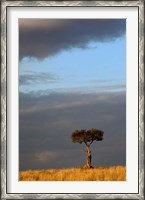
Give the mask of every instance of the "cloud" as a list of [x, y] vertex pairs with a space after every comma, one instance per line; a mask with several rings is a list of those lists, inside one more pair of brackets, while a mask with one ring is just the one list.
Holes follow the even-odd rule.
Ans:
[[41, 163], [42, 161], [42, 163], [47, 162], [49, 161], [47, 160], [51, 161], [55, 160], [59, 155], [59, 153], [57, 153], [53, 151], [54, 152], [50, 151], [43, 151], [45, 152], [40, 152], [35, 154], [34, 157], [35, 155], [35, 159], [36, 161]]
[[[49, 110], [60, 110], [70, 108], [68, 109], [72, 108], [71, 109], [83, 106], [88, 106], [86, 105], [96, 103], [96, 100], [100, 100], [98, 99], [104, 100], [103, 97], [104, 96], [103, 91], [106, 92], [106, 89], [117, 89], [121, 88], [121, 89], [125, 88], [125, 85], [121, 85], [117, 86], [108, 86], [100, 87], [99, 90], [101, 91], [100, 95], [96, 95], [91, 91], [92, 92], [83, 93], [83, 90], [81, 89], [73, 89], [68, 91], [60, 90], [53, 92], [48, 91], [50, 90], [38, 91], [34, 93], [32, 92], [28, 93], [20, 93], [20, 103], [21, 101], [23, 105], [24, 106], [20, 107], [20, 112], [22, 112], [27, 114], [42, 111], [46, 111], [46, 109], [49, 113]], [[50, 99], [49, 104], [51, 106], [48, 106], [48, 102], [43, 100], [45, 100], [45, 98], [49, 98]], [[108, 99], [109, 101], [109, 97], [113, 95], [111, 93], [109, 94], [108, 92]], [[32, 103], [31, 107], [29, 107], [30, 103], [31, 101]], [[27, 100], [25, 101], [24, 102], [25, 97]], [[90, 98], [85, 98], [88, 96]], [[83, 99], [79, 97], [84, 97]], [[96, 88], [97, 92], [99, 91]], [[28, 101], [27, 97], [30, 100]], [[35, 104], [33, 103], [34, 101], [35, 103]]]
[[19, 77], [19, 84], [20, 86], [24, 85], [28, 85], [36, 83], [40, 83], [49, 82], [55, 82], [59, 80], [59, 78], [55, 75], [48, 73], [40, 72], [42, 73], [38, 72], [40, 73], [32, 72], [28, 72], [30, 73], [21, 74]]
[[20, 170], [35, 169], [61, 168], [77, 166], [82, 166], [85, 162], [85, 154], [83, 150], [83, 145], [71, 143], [70, 133], [75, 129], [79, 129], [84, 128], [88, 129], [92, 127], [102, 129], [104, 132], [104, 140], [101, 142], [94, 142], [92, 145], [93, 161], [93, 165], [124, 165], [126, 161], [126, 92], [114, 92], [112, 93], [90, 94], [57, 94], [33, 96], [32, 94], [28, 94], [20, 93], [20, 104], [19, 102], [20, 109], [19, 116], [20, 162]]
[[105, 79], [107, 80], [103, 79], [92, 79], [94, 80], [89, 80], [88, 83], [91, 84], [95, 84], [100, 83], [98, 84], [102, 83], [102, 84], [116, 81], [116, 79]]
[[32, 94], [32, 96], [34, 95], [37, 99], [37, 95], [38, 96], [42, 95], [45, 96], [53, 94], [62, 94], [62, 93], [67, 95], [68, 94], [73, 94], [71, 93], [76, 94], [76, 93], [79, 94], [90, 94], [106, 92], [123, 91], [126, 89], [126, 84], [114, 84], [110, 85], [103, 85], [95, 86], [97, 85], [91, 86], [86, 86], [71, 88], [57, 87], [59, 86], [50, 89], [46, 89], [34, 91], [30, 89], [29, 90], [27, 89], [23, 89], [24, 92], [29, 93], [30, 97]]
[[64, 50], [69, 50], [73, 48], [81, 48], [83, 49], [89, 47], [88, 44], [93, 41], [98, 42], [105, 42], [114, 40], [120, 37], [125, 33], [126, 25], [126, 19], [19, 19], [19, 53], [20, 59], [27, 57], [34, 57], [40, 59], [46, 58], [46, 57], [54, 55]]

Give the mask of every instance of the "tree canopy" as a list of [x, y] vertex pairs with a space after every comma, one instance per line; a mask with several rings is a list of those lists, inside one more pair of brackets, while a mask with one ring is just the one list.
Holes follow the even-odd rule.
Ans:
[[92, 157], [90, 147], [94, 140], [95, 141], [99, 141], [103, 140], [103, 136], [104, 132], [101, 130], [94, 128], [87, 130], [86, 129], [76, 130], [73, 132], [72, 132], [71, 136], [72, 142], [77, 143], [85, 143], [86, 147], [86, 155], [87, 165], [86, 163], [85, 168], [87, 167], [88, 168], [92, 168], [91, 163]]
[[103, 136], [104, 132], [101, 130], [94, 128], [87, 130], [86, 129], [76, 130], [72, 133], [71, 138], [74, 143], [80, 143], [80, 144], [84, 142], [85, 144], [89, 145], [93, 143], [93, 141], [99, 141], [103, 140]]

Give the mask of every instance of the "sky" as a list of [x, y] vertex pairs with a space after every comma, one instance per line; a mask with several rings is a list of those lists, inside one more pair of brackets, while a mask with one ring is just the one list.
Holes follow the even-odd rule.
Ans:
[[84, 148], [84, 144], [79, 144], [71, 142], [71, 133], [77, 129], [86, 129], [97, 128], [104, 131], [104, 137], [103, 141], [94, 141], [91, 146], [92, 158], [92, 166], [101, 166], [126, 165], [126, 19], [32, 19], [27, 18], [23, 19], [19, 19], [19, 170], [37, 169], [68, 168], [82, 166], [86, 163]]

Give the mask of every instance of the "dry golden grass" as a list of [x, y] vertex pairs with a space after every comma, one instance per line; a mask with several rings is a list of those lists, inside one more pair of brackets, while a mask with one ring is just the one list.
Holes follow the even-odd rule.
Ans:
[[60, 169], [42, 170], [35, 170], [21, 171], [19, 175], [20, 181], [126, 181], [126, 167], [122, 166], [116, 166], [112, 167], [97, 167], [89, 169], [76, 168], [66, 169]]

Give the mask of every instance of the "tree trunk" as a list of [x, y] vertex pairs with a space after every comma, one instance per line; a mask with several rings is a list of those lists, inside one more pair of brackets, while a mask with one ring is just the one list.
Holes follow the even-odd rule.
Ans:
[[87, 164], [90, 168], [91, 166], [91, 153], [90, 146], [88, 145], [86, 145], [86, 154]]

